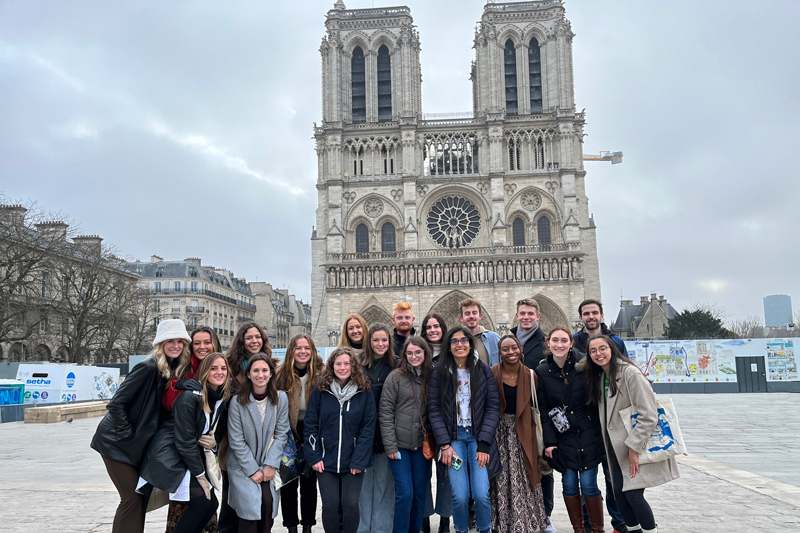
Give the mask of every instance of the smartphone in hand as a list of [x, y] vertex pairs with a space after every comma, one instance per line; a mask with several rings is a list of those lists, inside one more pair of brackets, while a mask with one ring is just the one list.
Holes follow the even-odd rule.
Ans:
[[451, 463], [450, 467], [455, 470], [459, 470], [461, 467], [463, 462], [461, 458], [454, 454], [452, 456]]

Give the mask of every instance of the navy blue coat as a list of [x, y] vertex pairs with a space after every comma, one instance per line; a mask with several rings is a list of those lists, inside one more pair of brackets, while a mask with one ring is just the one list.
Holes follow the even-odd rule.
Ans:
[[[472, 425], [478, 444], [478, 451], [489, 453], [488, 474], [490, 480], [498, 475], [502, 469], [496, 443], [495, 435], [500, 418], [500, 399], [493, 375], [489, 367], [480, 360], [476, 360], [477, 370], [474, 378], [470, 380]], [[443, 446], [457, 440], [458, 422], [456, 392], [450, 372], [444, 367], [437, 367], [429, 385], [428, 410], [428, 418], [434, 433], [437, 445]]]
[[304, 420], [304, 446], [305, 458], [311, 466], [323, 460], [325, 471], [339, 473], [346, 472], [353, 468], [363, 471], [372, 465], [374, 431], [377, 421], [377, 410], [373, 394], [370, 390], [359, 392], [340, 407], [338, 399], [328, 390], [322, 391], [315, 386], [310, 395]]

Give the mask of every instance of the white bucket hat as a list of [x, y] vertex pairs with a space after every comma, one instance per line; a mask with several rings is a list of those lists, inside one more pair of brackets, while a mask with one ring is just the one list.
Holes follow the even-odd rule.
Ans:
[[157, 329], [157, 334], [153, 342], [154, 347], [165, 341], [173, 339], [184, 339], [189, 342], [191, 342], [191, 338], [188, 333], [184, 322], [179, 319], [170, 319], [159, 322]]

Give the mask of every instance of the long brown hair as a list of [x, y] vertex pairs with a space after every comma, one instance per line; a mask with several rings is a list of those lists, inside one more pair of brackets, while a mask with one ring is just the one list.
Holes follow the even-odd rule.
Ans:
[[350, 359], [351, 373], [349, 380], [361, 391], [369, 390], [371, 387], [371, 383], [362, 366], [354, 349], [349, 347], [342, 347], [334, 350], [327, 359], [324, 370], [319, 379], [317, 386], [321, 391], [325, 391], [329, 390], [335, 376], [333, 369], [336, 357], [344, 354], [349, 355]]
[[[197, 372], [197, 379], [201, 382], [203, 392], [202, 396], [205, 413], [212, 413], [206, 393], [206, 389], [212, 365], [217, 359], [221, 359], [226, 362], [227, 368], [227, 360], [224, 354], [219, 352], [215, 352], [205, 357], [201, 362]], [[231, 380], [227, 377], [222, 387], [222, 400], [226, 401], [230, 398], [231, 392]]]
[[275, 381], [277, 389], [286, 392], [289, 399], [293, 398], [294, 388], [300, 384], [300, 378], [294, 373], [295, 353], [298, 341], [304, 339], [308, 342], [311, 353], [311, 358], [306, 368], [309, 378], [306, 384], [306, 389], [304, 393], [307, 402], [315, 384], [324, 366], [324, 362], [318, 354], [313, 340], [309, 334], [301, 333], [294, 336], [289, 342], [283, 363], [277, 368]]
[[585, 362], [581, 361], [585, 378], [587, 404], [597, 404], [603, 392], [603, 387], [601, 383], [604, 370], [598, 365], [594, 361], [589, 354], [589, 346], [598, 339], [604, 341], [610, 349], [609, 390], [609, 397], [613, 397], [617, 392], [617, 386], [616, 379], [621, 367], [629, 364], [635, 366], [637, 365], [625, 356], [615, 341], [610, 337], [606, 335], [600, 335], [589, 340], [587, 347], [587, 353], [585, 357]]
[[384, 364], [393, 367], [395, 362], [394, 345], [392, 331], [387, 324], [377, 323], [371, 326], [368, 335], [365, 335], [364, 348], [362, 358], [364, 366], [371, 367], [373, 362], [379, 358], [372, 347], [372, 339], [375, 333], [382, 331], [386, 333], [388, 340], [388, 347], [387, 351], [383, 356]]
[[263, 361], [268, 365], [271, 374], [267, 384], [266, 395], [272, 405], [277, 405], [278, 397], [278, 393], [275, 380], [275, 363], [271, 356], [260, 353], [257, 354], [253, 354], [247, 362], [247, 366], [245, 374], [245, 378], [237, 395], [237, 399], [241, 405], [246, 405], [250, 403], [250, 398], [253, 391], [253, 386], [250, 377], [250, 372], [256, 362]]
[[557, 325], [550, 330], [546, 336], [545, 342], [544, 353], [547, 354], [551, 354], [549, 346], [549, 341], [553, 333], [557, 331], [562, 331], [566, 333], [569, 337], [571, 341], [571, 344], [574, 344], [573, 337], [572, 333], [568, 327], [563, 325]]
[[200, 326], [193, 331], [190, 335], [191, 339], [190, 346], [191, 354], [196, 356], [193, 351], [193, 341], [196, 334], [201, 333], [207, 333], [210, 335], [213, 349], [213, 353], [222, 352], [220, 342], [215, 330], [210, 327], [206, 326]]
[[411, 344], [420, 348], [424, 351], [424, 357], [422, 365], [420, 369], [422, 377], [422, 400], [427, 402], [429, 385], [434, 369], [432, 358], [432, 350], [428, 342], [420, 336], [411, 336], [405, 342], [401, 351], [399, 362], [396, 370], [398, 374], [408, 379], [411, 379], [411, 371], [412, 365], [408, 362], [407, 355], [407, 349]]
[[347, 330], [348, 324], [352, 319], [356, 319], [362, 327], [363, 334], [362, 341], [362, 347], [366, 341], [369, 329], [365, 321], [361, 315], [353, 313], [347, 316], [344, 322], [339, 343], [337, 347], [352, 347], [352, 344], [347, 334]]
[[246, 334], [249, 329], [256, 328], [261, 335], [263, 344], [260, 352], [269, 356], [273, 354], [265, 330], [255, 322], [245, 322], [238, 330], [230, 347], [226, 352], [226, 356], [228, 360], [229, 373], [232, 378], [238, 378], [240, 374], [244, 371], [244, 363], [251, 356], [246, 348], [244, 339]]

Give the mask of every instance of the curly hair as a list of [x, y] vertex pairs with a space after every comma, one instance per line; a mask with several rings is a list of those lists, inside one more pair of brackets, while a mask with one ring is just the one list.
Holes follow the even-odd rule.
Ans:
[[335, 376], [333, 368], [336, 358], [341, 355], [348, 355], [350, 359], [351, 374], [349, 380], [361, 391], [369, 390], [371, 387], [371, 383], [362, 366], [354, 349], [349, 347], [342, 347], [334, 350], [327, 359], [324, 370], [321, 375], [317, 384], [317, 388], [321, 391], [325, 391], [329, 390]]
[[174, 371], [170, 367], [168, 359], [164, 351], [164, 345], [169, 339], [158, 344], [154, 349], [152, 356], [155, 359], [159, 373], [167, 380], [177, 379], [181, 379], [191, 367], [191, 351], [189, 342], [182, 338], [183, 349], [180, 355], [178, 364]]
[[[221, 359], [225, 362], [227, 368], [227, 361], [223, 353], [219, 352], [211, 353], [203, 359], [198, 369], [196, 378], [200, 381], [203, 390], [202, 399], [205, 412], [210, 414], [212, 411], [210, 406], [209, 406], [206, 392], [206, 387], [210, 374], [212, 365], [216, 360]], [[231, 395], [231, 383], [230, 379], [226, 379], [222, 389], [222, 400], [227, 401]]]
[[247, 370], [245, 374], [245, 378], [237, 394], [237, 399], [241, 405], [246, 405], [250, 403], [250, 397], [253, 391], [253, 386], [250, 377], [250, 373], [255, 363], [262, 361], [266, 363], [270, 370], [270, 378], [267, 383], [266, 395], [272, 405], [277, 405], [278, 399], [278, 392], [275, 379], [275, 362], [271, 356], [263, 353], [258, 353], [251, 356], [247, 363]]
[[295, 353], [298, 341], [304, 339], [307, 341], [311, 352], [311, 358], [306, 368], [309, 378], [306, 385], [305, 396], [307, 402], [312, 390], [324, 366], [324, 362], [318, 354], [313, 340], [309, 334], [301, 333], [294, 336], [289, 342], [283, 363], [277, 368], [275, 381], [277, 389], [286, 392], [289, 399], [293, 398], [294, 388], [300, 384], [300, 379], [295, 373]]
[[362, 343], [363, 344], [368, 334], [369, 329], [364, 319], [358, 314], [353, 313], [347, 316], [344, 322], [339, 343], [337, 347], [352, 347], [352, 343], [347, 334], [348, 323], [353, 319], [355, 319], [360, 323], [363, 332]]
[[244, 362], [249, 360], [251, 356], [247, 350], [245, 344], [245, 338], [247, 331], [255, 327], [261, 335], [263, 344], [260, 352], [271, 357], [272, 351], [265, 330], [255, 322], [245, 322], [238, 330], [230, 347], [225, 353], [228, 363], [230, 376], [238, 381], [241, 381], [240, 375], [244, 370]]

